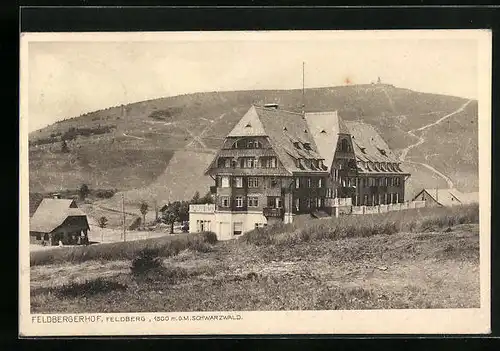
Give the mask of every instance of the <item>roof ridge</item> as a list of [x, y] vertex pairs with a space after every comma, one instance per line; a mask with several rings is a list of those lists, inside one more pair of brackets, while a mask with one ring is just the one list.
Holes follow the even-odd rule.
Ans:
[[261, 106], [253, 104], [251, 105], [253, 106], [260, 109], [264, 109], [269, 111], [273, 111], [284, 112], [297, 115], [302, 116], [302, 113], [300, 112], [296, 112], [282, 109], [278, 108], [277, 109], [273, 108], [265, 107], [266, 106]]
[[339, 110], [333, 110], [331, 111], [325, 111], [309, 112], [305, 112], [306, 115], [311, 114], [319, 114], [317, 115], [327, 114], [338, 113]]

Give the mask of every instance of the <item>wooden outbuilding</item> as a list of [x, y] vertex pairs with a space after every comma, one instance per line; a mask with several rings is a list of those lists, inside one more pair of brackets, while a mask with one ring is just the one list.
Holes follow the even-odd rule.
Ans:
[[30, 219], [30, 243], [37, 244], [58, 245], [60, 242], [65, 245], [88, 244], [88, 230], [90, 230], [86, 214], [78, 208], [74, 200], [68, 199], [60, 199], [44, 198]]

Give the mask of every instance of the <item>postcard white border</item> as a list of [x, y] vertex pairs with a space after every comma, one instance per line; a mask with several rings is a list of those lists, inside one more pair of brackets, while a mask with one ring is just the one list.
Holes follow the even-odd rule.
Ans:
[[[409, 30], [363, 31], [295, 31], [189, 32], [81, 33], [22, 33], [20, 40], [20, 210], [19, 223], [20, 227], [19, 244], [20, 250], [19, 279], [19, 330], [21, 336], [131, 335], [174, 335], [287, 334], [482, 334], [490, 333], [490, 263], [491, 169], [491, 98], [492, 36], [490, 30]], [[28, 67], [27, 63], [28, 43], [35, 41], [142, 41], [250, 40], [309, 40], [313, 35], [316, 40], [363, 40], [403, 38], [424, 39], [473, 39], [478, 41], [479, 141], [480, 221], [480, 268], [481, 308], [471, 309], [324, 311], [270, 311], [192, 312], [96, 314], [80, 314], [76, 319], [87, 317], [86, 327], [81, 328], [82, 321], [62, 323], [58, 321], [75, 314], [55, 314], [53, 318], [42, 323], [38, 316], [30, 313], [30, 278], [29, 255], [29, 202], [28, 141], [28, 105], [27, 101]], [[125, 318], [143, 316], [144, 322], [106, 322], [112, 317]], [[195, 320], [210, 315], [231, 315], [234, 319], [211, 321]], [[154, 316], [168, 317], [169, 322], [154, 322]], [[172, 321], [172, 317], [183, 316], [191, 320]]]

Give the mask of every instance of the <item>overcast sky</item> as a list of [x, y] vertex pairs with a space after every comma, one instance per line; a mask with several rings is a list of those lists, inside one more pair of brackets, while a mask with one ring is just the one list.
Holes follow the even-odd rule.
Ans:
[[224, 40], [220, 38], [169, 40], [140, 41], [135, 38], [131, 41], [57, 41], [30, 42], [28, 48], [28, 90], [29, 130], [33, 131], [61, 119], [120, 104], [193, 92], [263, 89], [289, 89], [302, 87], [302, 61], [306, 63], [305, 88], [344, 85], [347, 77], [353, 84], [374, 82], [379, 75], [383, 82], [418, 91], [445, 94], [477, 99], [478, 46], [476, 40], [451, 38], [426, 39], [408, 38], [364, 39], [360, 37], [347, 40], [337, 35], [331, 39], [312, 35], [297, 37], [261, 37], [246, 41], [244, 34]]

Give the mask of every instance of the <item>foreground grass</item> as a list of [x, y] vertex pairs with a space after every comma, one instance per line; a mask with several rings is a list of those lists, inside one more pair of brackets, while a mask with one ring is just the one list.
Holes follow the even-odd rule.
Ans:
[[177, 254], [181, 251], [187, 249], [191, 249], [195, 251], [206, 252], [210, 251], [212, 246], [216, 241], [215, 234], [206, 232], [206, 233], [169, 236], [151, 239], [86, 246], [61, 248], [43, 251], [35, 251], [30, 253], [30, 265], [34, 266], [68, 262], [75, 263], [83, 262], [91, 260], [110, 261], [117, 260], [132, 260], [142, 251], [146, 249], [151, 249], [157, 251], [158, 255], [164, 257], [169, 257]]
[[280, 244], [260, 246], [240, 241], [219, 243], [209, 253], [188, 249], [163, 260], [163, 267], [156, 269], [148, 276], [140, 277], [131, 274], [131, 261], [107, 261], [104, 265], [95, 260], [77, 264], [58, 264], [32, 267], [31, 309], [33, 313], [77, 312], [146, 312], [179, 311], [368, 309], [407, 308], [464, 308], [479, 307], [479, 237], [477, 224], [463, 224], [419, 233], [379, 234], [365, 237], [343, 238], [336, 240], [317, 240], [297, 242], [286, 249]]
[[285, 247], [299, 243], [320, 240], [334, 240], [344, 238], [367, 237], [382, 234], [390, 235], [401, 232], [422, 232], [450, 227], [458, 224], [479, 223], [479, 208], [477, 204], [463, 206], [438, 208], [424, 208], [390, 212], [382, 214], [347, 216], [287, 224], [282, 224], [256, 229], [243, 235], [241, 239], [245, 242], [257, 245], [276, 245]]

